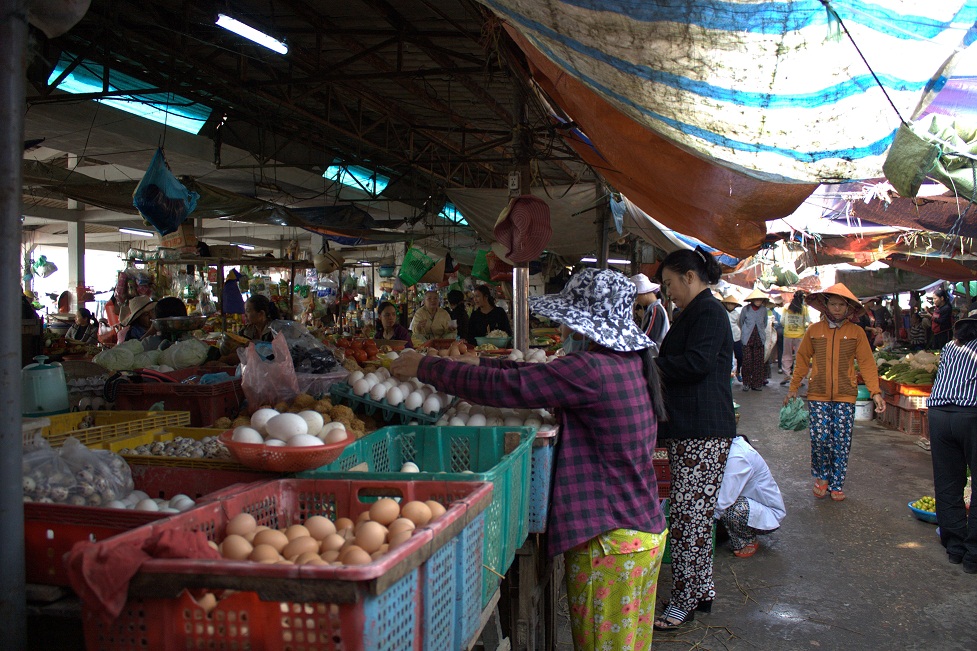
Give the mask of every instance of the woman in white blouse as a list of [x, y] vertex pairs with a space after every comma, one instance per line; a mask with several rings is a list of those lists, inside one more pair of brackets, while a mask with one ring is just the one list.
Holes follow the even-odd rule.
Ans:
[[730, 545], [736, 557], [747, 558], [755, 554], [759, 547], [757, 536], [771, 533], [779, 527], [786, 514], [784, 502], [779, 488], [762, 456], [753, 448], [744, 436], [736, 436], [732, 442], [717, 500], [715, 518], [724, 524], [730, 536]]

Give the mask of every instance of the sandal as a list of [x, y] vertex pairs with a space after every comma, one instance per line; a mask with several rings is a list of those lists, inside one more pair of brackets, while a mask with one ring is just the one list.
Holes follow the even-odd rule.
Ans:
[[737, 550], [733, 550], [734, 555], [740, 558], [748, 558], [752, 556], [757, 552], [759, 545], [757, 541], [754, 541]]
[[846, 499], [846, 495], [840, 490], [835, 491], [831, 491], [830, 494], [832, 501], [842, 501]]
[[666, 631], [675, 630], [687, 623], [694, 620], [695, 612], [694, 610], [686, 612], [676, 607], [669, 605], [665, 609], [655, 620], [653, 626], [654, 630], [661, 631]]
[[814, 496], [819, 499], [826, 497], [828, 486], [828, 482], [823, 480], [815, 480], [813, 491]]

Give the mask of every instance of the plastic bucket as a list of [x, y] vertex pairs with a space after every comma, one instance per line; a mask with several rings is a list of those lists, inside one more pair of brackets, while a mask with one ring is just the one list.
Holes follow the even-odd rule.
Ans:
[[871, 400], [871, 395], [866, 385], [860, 384], [859, 383], [858, 387], [856, 400], [861, 401]]
[[858, 400], [855, 404], [855, 408], [854, 419], [857, 421], [868, 421], [873, 419], [874, 404], [873, 401], [869, 400]]

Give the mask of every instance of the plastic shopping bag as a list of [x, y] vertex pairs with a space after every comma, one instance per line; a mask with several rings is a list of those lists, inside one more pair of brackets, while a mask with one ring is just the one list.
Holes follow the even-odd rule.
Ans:
[[266, 358], [260, 353], [256, 343], [251, 343], [243, 353], [239, 349], [238, 354], [243, 357], [244, 365], [242, 371], [242, 389], [248, 402], [248, 406], [254, 409], [265, 406], [273, 406], [281, 402], [289, 402], [299, 393], [298, 382], [286, 338], [280, 333], [275, 335], [271, 348], [272, 354]]
[[163, 155], [162, 149], [158, 148], [146, 172], [133, 193], [133, 204], [144, 218], [162, 235], [166, 235], [177, 230], [187, 217], [195, 208], [199, 197], [198, 193], [189, 191], [170, 170]]
[[779, 425], [781, 429], [797, 431], [808, 428], [808, 410], [803, 399], [797, 398], [793, 398], [785, 405], [780, 409], [780, 421]]

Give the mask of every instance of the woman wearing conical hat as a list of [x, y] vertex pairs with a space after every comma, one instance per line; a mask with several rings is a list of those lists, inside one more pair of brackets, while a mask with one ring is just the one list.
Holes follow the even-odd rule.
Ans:
[[751, 390], [760, 391], [766, 382], [765, 361], [766, 330], [769, 317], [769, 312], [766, 306], [770, 298], [765, 293], [757, 288], [743, 300], [745, 304], [740, 313], [739, 322], [743, 352], [742, 373], [743, 391]]
[[846, 477], [858, 384], [854, 365], [855, 361], [876, 406], [875, 413], [883, 413], [886, 405], [880, 392], [877, 368], [865, 331], [849, 319], [864, 312], [863, 306], [844, 284], [838, 283], [821, 292], [808, 295], [806, 303], [822, 314], [822, 320], [808, 328], [799, 346], [789, 389], [784, 404], [796, 397], [800, 384], [810, 369], [809, 387], [807, 396], [810, 413], [811, 469], [814, 480], [813, 494], [820, 500], [829, 493], [833, 501], [842, 501], [846, 496], [842, 489]]

